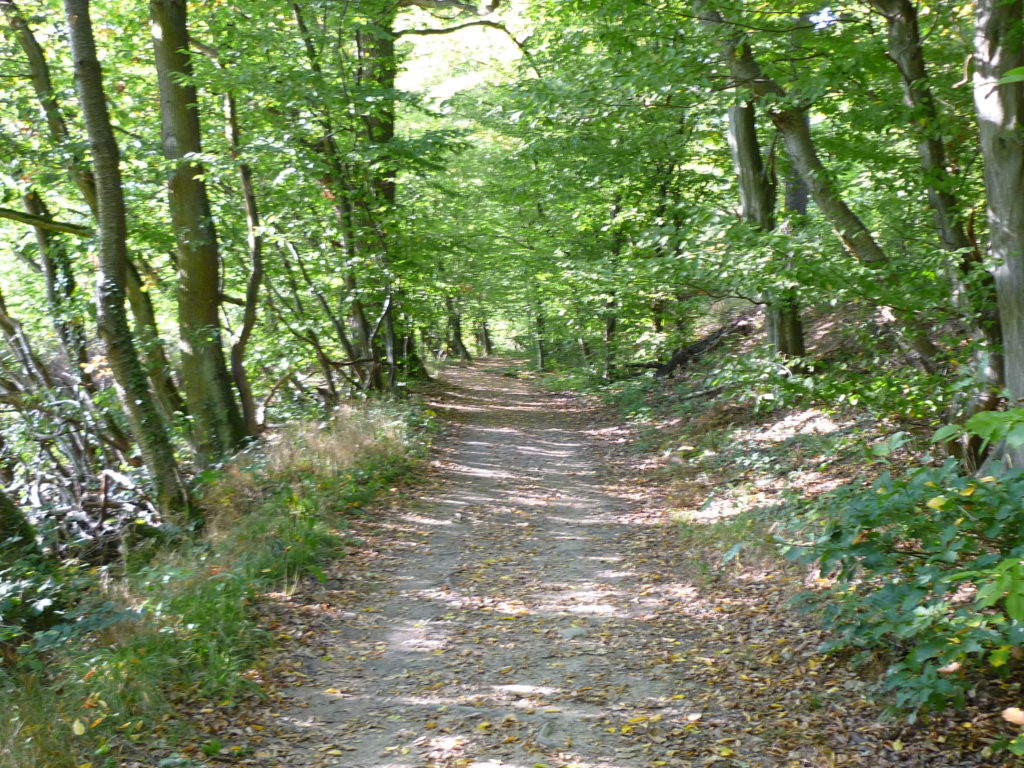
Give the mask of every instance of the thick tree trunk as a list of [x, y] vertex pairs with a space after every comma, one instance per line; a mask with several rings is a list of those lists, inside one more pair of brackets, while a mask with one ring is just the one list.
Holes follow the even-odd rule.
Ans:
[[153, 480], [158, 504], [167, 512], [194, 518], [196, 511], [189, 503], [180, 477], [167, 431], [148, 389], [145, 373], [138, 358], [128, 324], [125, 308], [125, 288], [128, 260], [126, 241], [127, 229], [119, 163], [119, 152], [108, 115], [100, 65], [96, 53], [88, 0], [64, 0], [74, 64], [75, 83], [90, 145], [97, 193], [99, 240], [99, 270], [97, 292], [97, 310], [99, 330], [113, 374], [121, 390], [130, 422]]
[[[976, 7], [974, 94], [984, 165], [988, 220], [990, 232], [989, 257], [996, 265], [994, 275], [998, 298], [1004, 349], [1006, 386], [1014, 407], [1020, 407], [1024, 401], [1024, 83], [997, 84], [1007, 71], [1024, 65], [1024, 45], [1021, 34], [1024, 26], [1024, 0], [977, 0]], [[1019, 451], [1008, 457], [1011, 463], [1020, 467], [1024, 454]]]
[[[729, 108], [729, 141], [734, 167], [739, 183], [741, 214], [744, 220], [762, 232], [771, 232], [776, 226], [777, 185], [769, 168], [765, 165], [757, 132], [755, 107], [751, 102]], [[767, 291], [765, 316], [768, 341], [772, 348], [784, 357], [798, 357], [804, 354], [803, 334], [799, 305], [792, 291], [784, 286]], [[806, 212], [806, 185], [800, 185], [804, 192], [802, 213]]]
[[742, 218], [762, 232], [771, 232], [775, 226], [776, 189], [772, 176], [764, 163], [756, 126], [756, 110], [751, 102], [730, 106], [728, 111], [729, 125], [729, 143], [734, 169], [739, 185]]
[[185, 0], [151, 0], [150, 6], [156, 67], [160, 94], [163, 154], [175, 166], [168, 179], [168, 198], [177, 243], [179, 278], [178, 301], [182, 379], [201, 463], [214, 462], [235, 450], [246, 437], [245, 424], [233, 395], [223, 348], [219, 312], [221, 299], [219, 250], [201, 164], [196, 158], [202, 153], [196, 91], [192, 78]]
[[[938, 105], [930, 88], [924, 56], [917, 11], [911, 0], [867, 0], [869, 4], [885, 18], [888, 24], [888, 53], [900, 72], [905, 105], [912, 110], [918, 141], [918, 153], [938, 236], [942, 247], [952, 255], [957, 303], [968, 320], [976, 343], [974, 357], [975, 391], [957, 399], [948, 417], [951, 422], [962, 423], [979, 411], [994, 408], [999, 402], [999, 391], [1005, 386], [1002, 351], [1002, 336], [994, 278], [985, 268], [965, 225], [961, 207], [951, 190], [953, 180], [949, 171]], [[955, 454], [970, 468], [976, 468], [982, 458], [980, 454], [981, 441], [964, 439], [951, 445]]]
[[[397, 73], [397, 65], [395, 57], [395, 24], [398, 5], [388, 0], [378, 3], [377, 13], [371, 11], [369, 21], [358, 28], [356, 35], [358, 58], [357, 81], [359, 85], [383, 91], [385, 95], [368, 103], [369, 108], [362, 116], [366, 138], [370, 144], [385, 148], [395, 137], [395, 101], [393, 95]], [[396, 191], [394, 165], [385, 158], [371, 174], [370, 187], [374, 196], [379, 203], [394, 204]]]

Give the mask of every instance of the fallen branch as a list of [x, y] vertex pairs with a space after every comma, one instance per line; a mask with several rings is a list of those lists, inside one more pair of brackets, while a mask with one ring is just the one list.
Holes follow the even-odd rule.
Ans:
[[694, 392], [678, 397], [676, 401], [684, 401], [706, 397], [710, 397], [719, 394], [726, 388], [723, 384], [718, 386]]
[[676, 371], [685, 367], [696, 360], [721, 346], [730, 336], [750, 333], [750, 325], [748, 317], [742, 317], [722, 327], [700, 340], [677, 350], [672, 356], [668, 362], [658, 367], [655, 373], [656, 377], [664, 377], [672, 375]]

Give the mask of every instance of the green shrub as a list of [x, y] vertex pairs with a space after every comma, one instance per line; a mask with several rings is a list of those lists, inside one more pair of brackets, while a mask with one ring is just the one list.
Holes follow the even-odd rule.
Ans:
[[[816, 565], [833, 584], [824, 594], [810, 595], [811, 602], [820, 606], [835, 636], [829, 647], [884, 653], [893, 659], [882, 682], [895, 710], [916, 714], [962, 704], [976, 671], [1001, 674], [1014, 665], [1014, 649], [1024, 643], [1024, 474], [1019, 469], [978, 479], [961, 475], [952, 459], [940, 468], [920, 468], [901, 478], [885, 473], [869, 486], [849, 485], [798, 508], [789, 524], [789, 537], [804, 539], [784, 545], [792, 559]], [[1024, 741], [1014, 747], [1024, 752]]]

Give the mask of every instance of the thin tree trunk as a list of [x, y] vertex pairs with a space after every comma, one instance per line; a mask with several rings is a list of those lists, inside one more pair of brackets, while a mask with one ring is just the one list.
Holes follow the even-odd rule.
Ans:
[[[694, 0], [694, 7], [703, 24], [719, 44], [722, 58], [736, 82], [761, 98], [771, 99], [768, 109], [769, 117], [782, 136], [791, 162], [807, 186], [811, 197], [849, 252], [870, 268], [885, 268], [890, 259], [868, 229], [841, 197], [820, 158], [811, 135], [806, 106], [794, 103], [793, 97], [773, 79], [766, 75], [753, 56], [749, 46], [717, 10], [708, 9], [707, 0]], [[929, 372], [934, 371], [937, 351], [921, 321], [909, 313], [900, 312], [899, 317], [912, 358], [917, 366]], [[893, 283], [893, 278], [887, 278], [887, 283]]]
[[[806, 355], [805, 341], [799, 301], [793, 288], [785, 287], [777, 290], [772, 311], [774, 318], [777, 336], [775, 347], [786, 358], [800, 358]], [[786, 216], [781, 227], [781, 231], [788, 234], [806, 218], [808, 203], [808, 189], [801, 177], [790, 170], [785, 179], [784, 209]]]
[[535, 310], [534, 323], [534, 338], [537, 369], [540, 371], [546, 370], [547, 364], [547, 355], [545, 335], [545, 322], [542, 310], [539, 303]]
[[481, 347], [484, 356], [492, 356], [494, 353], [494, 348], [488, 325], [486, 320], [481, 320], [479, 327], [479, 335]]
[[[257, 418], [257, 408], [249, 378], [246, 372], [244, 363], [246, 348], [256, 323], [259, 292], [264, 273], [263, 256], [263, 239], [260, 233], [260, 220], [251, 167], [242, 161], [238, 166], [240, 183], [246, 215], [247, 239], [250, 262], [250, 273], [247, 281], [242, 325], [231, 345], [230, 354], [232, 376], [240, 397], [243, 415], [248, 433], [255, 436], [263, 429]], [[227, 132], [233, 158], [237, 161], [241, 147], [240, 132], [235, 99], [231, 93], [224, 99], [227, 118]]]
[[178, 304], [182, 377], [190, 416], [193, 421], [199, 460], [203, 463], [214, 462], [235, 450], [246, 437], [245, 423], [232, 393], [231, 381], [223, 350], [219, 311], [221, 301], [220, 256], [201, 163], [196, 159], [202, 152], [196, 90], [192, 78], [185, 0], [151, 0], [150, 5], [156, 66], [160, 96], [163, 154], [175, 166], [167, 179], [171, 218], [177, 241], [179, 279]]
[[[56, 145], [66, 149], [68, 173], [95, 219], [98, 215], [95, 180], [81, 149], [71, 141], [65, 120], [53, 86], [49, 67], [41, 47], [13, 0], [0, 0], [0, 8], [15, 32], [19, 43], [29, 63], [31, 82], [44, 113], [51, 138]], [[134, 264], [129, 258], [127, 285], [127, 293], [134, 317], [136, 338], [140, 341], [150, 381], [165, 416], [169, 419], [175, 412], [184, 412], [184, 405], [171, 375], [171, 368], [157, 327], [151, 297], [143, 288], [143, 283]]]
[[454, 299], [451, 295], [446, 295], [445, 300], [448, 316], [448, 322], [452, 337], [452, 344], [454, 352], [465, 362], [471, 362], [472, 358], [464, 342], [462, 334], [462, 321], [461, 314], [456, 307]]
[[[48, 307], [57, 337], [73, 374], [87, 391], [95, 392], [96, 386], [86, 371], [88, 356], [82, 319], [72, 306], [76, 285], [76, 281], [69, 254], [65, 244], [41, 227], [34, 227], [44, 279]], [[42, 218], [49, 218], [49, 212], [38, 194], [31, 190], [22, 197], [26, 211]]]
[[180, 477], [167, 431], [148, 389], [145, 373], [136, 352], [125, 309], [125, 288], [128, 260], [126, 243], [127, 227], [119, 164], [119, 152], [108, 115], [100, 65], [96, 53], [88, 0], [64, 0], [74, 64], [75, 83], [90, 145], [97, 196], [99, 240], [99, 270], [97, 292], [97, 316], [100, 336], [103, 340], [112, 372], [121, 390], [130, 422], [153, 480], [158, 504], [168, 513], [185, 515], [195, 521], [197, 512], [189, 503]]
[[609, 299], [606, 305], [604, 313], [603, 335], [604, 353], [604, 364], [603, 379], [610, 380], [615, 374], [615, 341], [618, 321], [614, 299]]

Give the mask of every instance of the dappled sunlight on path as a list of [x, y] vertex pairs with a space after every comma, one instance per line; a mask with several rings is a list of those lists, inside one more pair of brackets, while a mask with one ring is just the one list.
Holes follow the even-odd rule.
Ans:
[[[370, 589], [319, 625], [320, 646], [293, 661], [291, 701], [269, 719], [259, 749], [241, 764], [288, 768], [688, 768], [692, 766], [826, 768], [833, 766], [970, 765], [909, 760], [881, 743], [881, 734], [824, 736], [817, 722], [834, 721], [863, 686], [851, 676], [836, 678], [815, 651], [820, 637], [795, 625], [779, 610], [788, 593], [778, 581], [756, 578], [710, 592], [682, 562], [654, 499], [618, 492], [600, 463], [596, 441], [585, 429], [591, 417], [576, 400], [538, 392], [535, 386], [501, 375], [486, 362], [447, 370], [444, 393], [430, 406], [458, 428], [436, 451], [431, 482], [379, 521], [389, 539], [365, 560]], [[785, 667], [784, 684], [774, 682]]]

